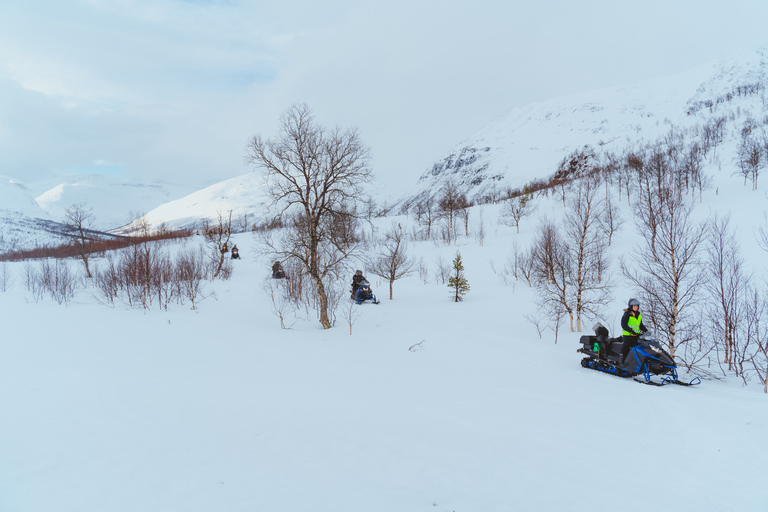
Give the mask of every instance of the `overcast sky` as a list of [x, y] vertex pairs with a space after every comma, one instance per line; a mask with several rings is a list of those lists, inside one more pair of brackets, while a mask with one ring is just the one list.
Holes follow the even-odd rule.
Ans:
[[650, 0], [635, 2], [592, 0], [454, 2], [415, 0], [360, 1], [116, 0], [3, 0], [0, 4], [0, 173], [38, 188], [74, 173], [101, 173], [148, 181], [159, 179], [202, 186], [253, 170], [244, 163], [245, 145], [253, 134], [275, 136], [280, 113], [295, 102], [308, 103], [323, 126], [358, 127], [373, 153], [373, 169], [378, 179], [397, 192], [414, 184], [419, 175], [474, 132], [508, 109], [554, 97], [673, 74], [732, 52], [768, 45], [768, 1]]

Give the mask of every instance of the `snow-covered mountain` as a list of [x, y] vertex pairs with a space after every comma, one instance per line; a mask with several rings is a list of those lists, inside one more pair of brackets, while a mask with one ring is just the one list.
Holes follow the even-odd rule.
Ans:
[[43, 193], [36, 198], [37, 203], [55, 220], [63, 219], [65, 210], [75, 204], [84, 204], [94, 212], [94, 229], [106, 230], [121, 226], [136, 218], [137, 214], [143, 214], [160, 205], [188, 194], [195, 190], [193, 186], [173, 184], [157, 180], [147, 184], [94, 174], [78, 176], [58, 185]]
[[[451, 181], [470, 199], [477, 202], [523, 186], [534, 180], [546, 180], [566, 157], [586, 147], [597, 153], [620, 152], [628, 146], [657, 139], [672, 130], [703, 126], [718, 116], [726, 116], [730, 127], [730, 137], [738, 137], [738, 128], [748, 116], [759, 117], [765, 113], [765, 86], [768, 82], [768, 48], [721, 59], [671, 77], [658, 78], [640, 83], [558, 98], [513, 109], [503, 114], [456, 147], [419, 178], [410, 193], [396, 201], [390, 211], [400, 211], [427, 196], [435, 196], [446, 182]], [[65, 208], [83, 202], [94, 210], [97, 229], [110, 229], [121, 234], [131, 212], [147, 212], [145, 219], [155, 227], [181, 228], [200, 227], [205, 220], [216, 221], [220, 212], [224, 217], [232, 210], [233, 222], [249, 226], [262, 220], [267, 205], [259, 173], [249, 173], [194, 191], [187, 187], [160, 183], [144, 184], [125, 182], [101, 176], [91, 176], [58, 185], [37, 197], [37, 202], [48, 214], [43, 214], [31, 203], [15, 207], [19, 199], [10, 200], [8, 189], [0, 189], [0, 209], [36, 218], [61, 219]], [[729, 166], [734, 162], [732, 154], [725, 157]]]
[[[169, 229], [189, 229], [200, 228], [204, 222], [218, 223], [219, 215], [226, 221], [231, 211], [234, 231], [245, 231], [254, 223], [259, 223], [264, 216], [269, 203], [265, 197], [261, 174], [249, 173], [217, 183], [176, 200], [161, 205], [148, 212], [143, 218], [150, 226], [157, 227], [163, 226]], [[113, 231], [114, 233], [121, 234], [129, 231], [127, 225]]]
[[59, 230], [58, 226], [51, 218], [38, 204], [25, 186], [7, 177], [0, 177], [0, 253], [16, 250], [25, 250], [45, 246], [56, 245], [62, 242], [62, 237], [56, 234]]
[[[544, 179], [554, 174], [563, 158], [587, 146], [602, 152], [619, 152], [629, 144], [642, 140], [650, 141], [668, 133], [671, 127], [685, 128], [704, 123], [714, 114], [718, 104], [728, 100], [732, 105], [731, 111], [743, 116], [751, 114], [749, 106], [739, 113], [740, 100], [754, 102], [754, 98], [743, 97], [738, 92], [757, 85], [768, 86], [768, 48], [726, 57], [670, 77], [659, 78], [629, 85], [558, 98], [509, 110], [461, 143], [420, 176], [411, 193], [399, 200], [395, 208], [400, 210], [423, 198], [435, 195], [446, 182], [451, 181], [470, 199], [476, 201], [502, 193], [508, 189], [517, 189], [536, 179]], [[764, 91], [758, 100], [763, 101]]]

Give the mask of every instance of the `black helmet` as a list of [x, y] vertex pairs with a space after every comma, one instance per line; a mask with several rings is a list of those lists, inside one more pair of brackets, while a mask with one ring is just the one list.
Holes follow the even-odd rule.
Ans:
[[356, 269], [355, 274], [362, 274], [362, 270], [357, 270]]
[[640, 302], [637, 299], [631, 298], [628, 303], [628, 307], [630, 308], [634, 306], [640, 306]]

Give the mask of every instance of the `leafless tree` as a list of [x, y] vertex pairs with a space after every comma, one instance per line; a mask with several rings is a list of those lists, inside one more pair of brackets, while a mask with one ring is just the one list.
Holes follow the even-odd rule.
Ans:
[[247, 232], [251, 227], [251, 218], [246, 210], [239, 217], [238, 227], [240, 228], [240, 232]]
[[368, 265], [370, 272], [389, 281], [389, 299], [393, 300], [393, 285], [394, 281], [406, 276], [415, 271], [416, 262], [407, 254], [407, 243], [405, 234], [399, 224], [394, 225], [386, 232], [375, 256], [369, 260]]
[[575, 311], [573, 303], [573, 267], [571, 255], [561, 234], [555, 224], [550, 221], [543, 221], [539, 228], [538, 232], [531, 249], [532, 267], [538, 294], [539, 305], [541, 309], [547, 311], [551, 318], [557, 317], [561, 318], [564, 314], [568, 314], [570, 321], [570, 330], [574, 332], [574, 321]]
[[217, 211], [217, 221], [213, 223], [206, 221], [203, 226], [205, 233], [206, 242], [210, 249], [210, 257], [213, 264], [213, 278], [219, 277], [224, 267], [227, 260], [226, 255], [231, 248], [229, 245], [232, 231], [232, 210], [229, 210], [225, 216], [221, 211]]
[[711, 299], [709, 311], [713, 333], [716, 338], [716, 344], [723, 348], [724, 356], [724, 364], [728, 365], [728, 370], [733, 370], [733, 357], [736, 331], [743, 306], [743, 298], [751, 277], [744, 272], [744, 260], [741, 255], [735, 234], [730, 226], [730, 217], [713, 219], [707, 242], [707, 272], [710, 278], [705, 285]]
[[749, 357], [748, 361], [751, 365], [763, 386], [764, 392], [768, 394], [768, 297], [764, 292], [758, 291], [757, 287], [753, 287], [751, 293], [746, 302], [747, 305], [745, 315], [745, 335], [749, 340]]
[[348, 304], [344, 309], [342, 313], [349, 327], [349, 334], [352, 335], [353, 334], [352, 329], [354, 324], [360, 315], [361, 311], [356, 302], [350, 300]]
[[436, 261], [435, 280], [437, 284], [445, 284], [447, 280], [450, 276], [450, 267], [443, 257], [438, 255]]
[[[270, 299], [271, 307], [272, 312], [279, 318], [282, 329], [291, 329], [297, 318], [296, 313], [297, 309], [296, 304], [290, 299], [288, 287], [282, 285], [280, 280], [269, 278], [263, 282], [262, 288]], [[290, 320], [289, 326], [285, 323]]]
[[446, 220], [447, 228], [447, 243], [451, 244], [451, 239], [456, 240], [457, 219], [462, 213], [466, 213], [468, 219], [468, 209], [470, 205], [465, 195], [460, 192], [457, 185], [451, 180], [447, 180], [441, 188], [437, 204], [440, 217]]
[[179, 296], [189, 299], [193, 310], [196, 309], [196, 302], [203, 297], [203, 283], [208, 271], [203, 253], [202, 248], [197, 252], [190, 250], [183, 250], [178, 255], [175, 268], [175, 280]]
[[692, 190], [698, 189], [700, 203], [702, 200], [702, 193], [704, 188], [708, 186], [708, 180], [703, 174], [702, 170], [705, 153], [704, 149], [700, 146], [698, 142], [692, 142], [686, 149], [682, 157], [682, 169], [687, 189], [689, 185]]
[[432, 227], [438, 216], [438, 210], [433, 197], [428, 196], [416, 203], [416, 210], [417, 220], [421, 226], [423, 222], [426, 227], [426, 234], [424, 238], [426, 240], [431, 239], [432, 233]]
[[605, 306], [611, 299], [611, 286], [602, 280], [602, 273], [608, 266], [607, 245], [601, 223], [606, 214], [605, 201], [600, 197], [597, 182], [590, 178], [581, 179], [576, 189], [567, 202], [567, 213], [564, 225], [565, 250], [571, 253], [568, 259], [572, 266], [569, 273], [573, 280], [574, 294], [573, 307], [576, 318], [576, 331], [581, 332], [582, 315], [599, 315], [598, 308]]
[[619, 211], [618, 206], [614, 204], [609, 194], [605, 200], [605, 207], [603, 213], [598, 219], [602, 229], [607, 238], [607, 243], [609, 247], [612, 243], [612, 238], [615, 233], [620, 230], [624, 222]]
[[753, 191], [757, 189], [757, 181], [760, 170], [765, 167], [766, 161], [762, 145], [750, 134], [743, 137], [739, 146], [737, 157], [741, 173], [744, 178], [744, 185], [747, 185], [747, 178], [752, 178]]
[[6, 261], [2, 261], [0, 264], [0, 291], [5, 292], [9, 290], [13, 282], [13, 279], [9, 269]]
[[460, 202], [460, 206], [457, 213], [459, 217], [464, 225], [465, 229], [465, 236], [469, 238], [469, 218], [472, 206], [473, 206], [472, 202], [468, 201], [465, 196], [462, 196], [462, 201]]
[[278, 253], [302, 262], [315, 287], [319, 302], [319, 320], [325, 330], [333, 325], [329, 316], [329, 297], [326, 291], [326, 283], [357, 247], [353, 233], [339, 232], [337, 228], [350, 225], [347, 220], [356, 215], [356, 205], [363, 199], [361, 187], [371, 179], [371, 173], [368, 167], [369, 152], [356, 129], [342, 130], [338, 128], [327, 130], [316, 123], [308, 105], [293, 105], [281, 117], [279, 136], [273, 140], [265, 140], [259, 135], [254, 136], [248, 146], [247, 160], [264, 170], [272, 200], [291, 223], [285, 231], [284, 246], [276, 249]]
[[692, 338], [691, 324], [695, 321], [688, 310], [698, 303], [701, 284], [706, 280], [702, 268], [699, 251], [706, 234], [706, 223], [695, 223], [691, 216], [693, 204], [685, 203], [678, 191], [662, 191], [660, 200], [651, 204], [643, 204], [647, 197], [636, 206], [635, 211], [646, 211], [653, 208], [653, 215], [635, 215], [636, 227], [642, 239], [627, 262], [622, 260], [621, 269], [623, 274], [641, 293], [641, 298], [651, 323], [668, 346], [670, 354], [674, 357], [676, 348]]
[[94, 250], [96, 235], [91, 228], [95, 219], [92, 209], [87, 207], [86, 203], [79, 203], [71, 206], [65, 210], [63, 225], [65, 235], [76, 249], [79, 257], [82, 261], [84, 265], [87, 279], [92, 277], [89, 265], [89, 259]]
[[484, 246], [486, 234], [485, 225], [483, 218], [483, 211], [481, 207], [479, 217], [479, 224], [477, 232], [475, 234], [475, 239], [479, 246]]
[[504, 203], [501, 215], [501, 219], [502, 223], [515, 226], [519, 235], [519, 222], [524, 218], [534, 213], [535, 207], [531, 201], [532, 197], [529, 189], [526, 186], [525, 193], [517, 197], [507, 199]]

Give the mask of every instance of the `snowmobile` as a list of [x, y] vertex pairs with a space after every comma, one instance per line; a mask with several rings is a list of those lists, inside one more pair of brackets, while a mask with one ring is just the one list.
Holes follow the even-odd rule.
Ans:
[[[643, 379], [633, 379], [641, 383], [660, 386], [667, 384], [675, 384], [687, 386], [700, 384], [701, 380], [697, 376], [689, 382], [679, 381], [676, 364], [673, 359], [661, 346], [650, 332], [644, 333], [639, 337], [637, 343], [627, 355], [623, 364], [620, 363], [623, 344], [623, 337], [610, 338], [608, 329], [598, 322], [593, 328], [596, 334], [581, 336], [580, 342], [583, 346], [576, 351], [585, 355], [581, 362], [582, 367], [608, 373], [622, 378], [635, 377], [642, 375]], [[653, 379], [657, 376], [662, 380]]]
[[373, 293], [370, 287], [370, 283], [366, 280], [364, 280], [359, 283], [357, 290], [351, 292], [351, 299], [357, 302], [357, 304], [361, 304], [367, 300], [371, 300], [373, 304], [379, 304], [380, 302]]

